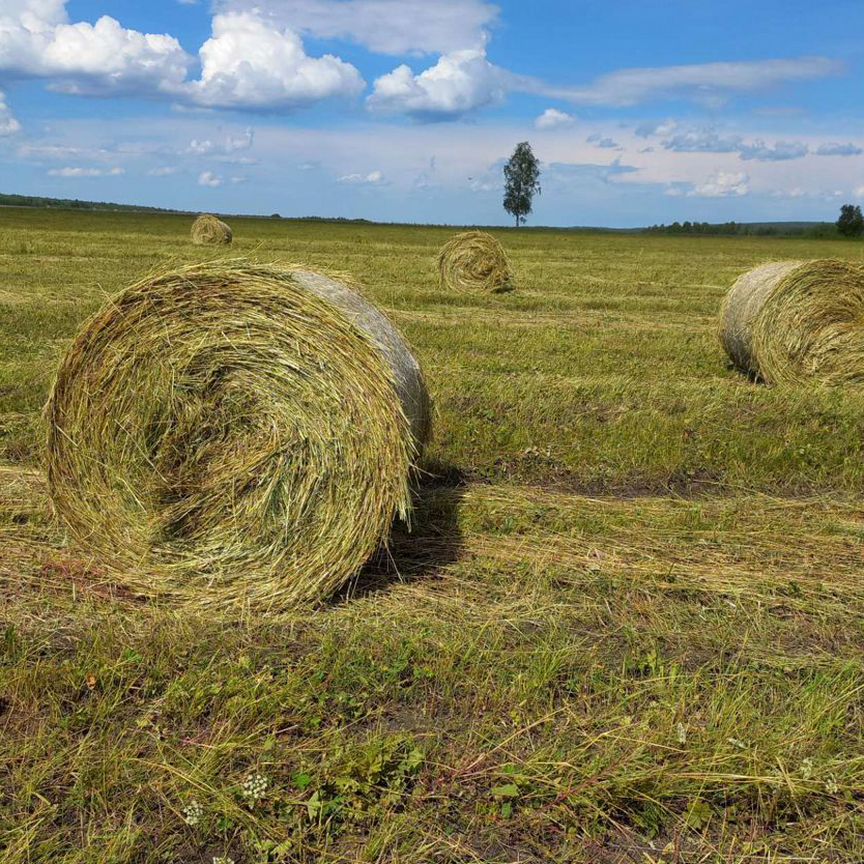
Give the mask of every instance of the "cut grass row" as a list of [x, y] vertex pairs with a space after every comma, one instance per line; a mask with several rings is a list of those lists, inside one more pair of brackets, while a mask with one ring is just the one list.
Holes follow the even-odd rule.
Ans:
[[[864, 511], [852, 505], [754, 500], [700, 502], [648, 499], [636, 503], [488, 487], [426, 490], [422, 503], [423, 542], [396, 541], [392, 563], [371, 567], [346, 598], [315, 615], [232, 626], [177, 615], [127, 599], [66, 553], [52, 527], [39, 477], [5, 471], [2, 518], [10, 552], [1, 575], [5, 628], [0, 669], [4, 700], [0, 760], [5, 766], [0, 836], [34, 861], [62, 854], [63, 861], [204, 860], [212, 854], [252, 861], [608, 861], [627, 846], [652, 860], [796, 860], [824, 843], [828, 860], [855, 860], [861, 855], [864, 689], [862, 606], [858, 549]], [[245, 798], [242, 784], [257, 773], [268, 780], [264, 799]], [[195, 826], [183, 811], [194, 803], [204, 814]], [[685, 857], [660, 859], [669, 843]]]

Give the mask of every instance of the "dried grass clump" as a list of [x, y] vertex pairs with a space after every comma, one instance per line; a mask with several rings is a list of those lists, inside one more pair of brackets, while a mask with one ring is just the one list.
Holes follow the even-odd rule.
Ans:
[[770, 384], [796, 383], [811, 381], [832, 385], [864, 381], [864, 267], [841, 260], [817, 260], [809, 262], [788, 261], [765, 264], [741, 276], [727, 295], [721, 311], [719, 333], [722, 344], [736, 366], [742, 371]]
[[197, 245], [230, 245], [233, 241], [233, 232], [229, 226], [215, 216], [208, 214], [202, 214], [196, 218], [191, 230], [192, 242]]
[[489, 233], [478, 231], [471, 231], [456, 235], [441, 248], [438, 258], [440, 287], [451, 290], [499, 293], [513, 290], [513, 276], [510, 262], [501, 244]]
[[205, 607], [277, 611], [326, 597], [352, 577], [388, 535], [395, 516], [409, 518], [411, 469], [429, 431], [429, 404], [420, 368], [396, 330], [373, 306], [335, 279], [295, 268], [281, 269], [236, 260], [195, 265], [149, 277], [124, 291], [83, 326], [62, 363], [48, 406], [48, 481], [55, 508], [77, 542], [96, 564], [137, 594]]

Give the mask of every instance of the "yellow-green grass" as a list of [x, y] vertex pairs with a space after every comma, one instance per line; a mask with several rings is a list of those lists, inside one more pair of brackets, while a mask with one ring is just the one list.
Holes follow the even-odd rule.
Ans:
[[850, 862], [864, 859], [864, 608], [861, 422], [864, 393], [755, 386], [730, 368], [713, 332], [720, 301], [738, 274], [764, 260], [834, 257], [862, 260], [858, 245], [826, 242], [692, 239], [502, 231], [521, 288], [517, 295], [440, 295], [435, 257], [449, 230], [235, 220], [237, 252], [352, 272], [401, 327], [422, 361], [439, 414], [410, 536], [403, 531], [353, 585], [316, 611], [275, 623], [260, 615], [232, 625], [128, 597], [114, 578], [76, 557], [51, 516], [39, 463], [40, 413], [55, 365], [81, 321], [111, 294], [159, 263], [208, 260], [210, 253], [189, 247], [180, 218], [0, 210], [0, 453], [0, 861], [87, 862], [209, 861], [218, 856], [241, 862], [714, 862]]

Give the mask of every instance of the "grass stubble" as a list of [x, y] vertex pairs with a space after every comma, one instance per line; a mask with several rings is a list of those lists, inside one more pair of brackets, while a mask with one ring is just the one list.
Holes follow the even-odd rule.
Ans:
[[[445, 298], [429, 286], [441, 231], [255, 222], [243, 227], [271, 257], [290, 244], [293, 258], [354, 272], [415, 346], [440, 411], [410, 534], [397, 530], [388, 555], [368, 566], [351, 588], [311, 613], [232, 620], [136, 599], [111, 575], [77, 556], [53, 518], [36, 450], [30, 450], [54, 365], [85, 316], [163, 254], [185, 255], [170, 217], [83, 217], [71, 227], [63, 214], [0, 213], [2, 286], [0, 529], [0, 857], [5, 861], [455, 862], [850, 862], [864, 859], [861, 539], [861, 396], [855, 388], [756, 387], [725, 365], [712, 333], [716, 307], [737, 273], [765, 259], [857, 255], [852, 244], [626, 238], [533, 232], [512, 235], [521, 292], [487, 301], [482, 294]], [[108, 261], [116, 261], [116, 284], [98, 284]], [[129, 260], [126, 238], [134, 234], [139, 257]]]

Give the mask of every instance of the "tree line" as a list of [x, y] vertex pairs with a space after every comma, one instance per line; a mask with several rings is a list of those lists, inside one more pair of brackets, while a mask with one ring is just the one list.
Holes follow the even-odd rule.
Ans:
[[642, 229], [644, 233], [669, 235], [736, 236], [784, 237], [826, 238], [835, 237], [839, 234], [835, 223], [740, 223], [732, 221], [724, 223], [686, 222], [675, 222], [669, 225], [661, 224]]
[[686, 221], [682, 223], [677, 221], [669, 225], [663, 224], [656, 224], [644, 229], [645, 233], [678, 234], [727, 235], [733, 235], [748, 233], [748, 226], [732, 221], [726, 223], [716, 224], [705, 222], [694, 222]]
[[843, 237], [854, 238], [864, 236], [864, 216], [859, 206], [848, 204], [842, 206], [840, 216], [836, 222], [794, 223], [739, 223], [732, 221], [723, 223], [693, 222], [688, 221], [654, 225], [644, 229], [644, 233], [671, 235], [746, 236], [768, 236], [777, 237], [790, 236], [810, 238], [820, 238]]

